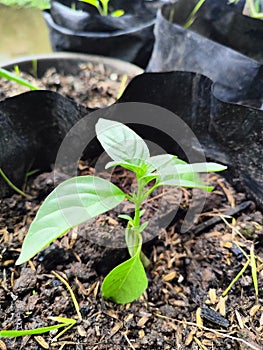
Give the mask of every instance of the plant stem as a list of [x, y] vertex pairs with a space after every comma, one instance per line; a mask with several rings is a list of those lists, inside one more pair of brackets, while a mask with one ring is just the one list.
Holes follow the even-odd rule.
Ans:
[[141, 233], [140, 232], [140, 214], [141, 206], [143, 199], [143, 186], [144, 188], [142, 181], [139, 181], [141, 180], [137, 178], [137, 182], [138, 186], [137, 194], [135, 204], [135, 212], [133, 222], [134, 226], [132, 232], [133, 230], [134, 238], [134, 247], [133, 245], [134, 255], [138, 248], [139, 240], [138, 238]]
[[[145, 198], [144, 187], [144, 182], [137, 178], [137, 182], [138, 186], [137, 193], [133, 201], [135, 204], [135, 212], [132, 226], [128, 224], [126, 231], [126, 243], [131, 257], [135, 255], [140, 245], [140, 241], [141, 235], [140, 228], [141, 224], [140, 219], [141, 204]], [[150, 261], [141, 250], [140, 255], [140, 257], [143, 264], [145, 268], [149, 266], [150, 265]]]
[[21, 190], [13, 184], [5, 174], [1, 168], [0, 169], [0, 175], [12, 189], [21, 195], [27, 198], [30, 196], [28, 195]]
[[183, 27], [184, 29], [188, 29], [193, 23], [195, 20], [195, 16], [196, 14], [204, 3], [206, 1], [204, 0], [199, 0], [197, 4], [196, 4], [194, 8], [187, 19], [186, 22]]
[[109, 0], [101, 0], [102, 6], [103, 15], [106, 16], [108, 15], [108, 4]]

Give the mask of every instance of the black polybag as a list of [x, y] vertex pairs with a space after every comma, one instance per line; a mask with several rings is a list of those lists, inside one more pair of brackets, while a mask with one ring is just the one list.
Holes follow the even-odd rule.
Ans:
[[[262, 68], [253, 85], [254, 89], [243, 90], [243, 104], [237, 104], [227, 99], [227, 93], [223, 94], [223, 88], [218, 83], [214, 83], [207, 77], [194, 73], [187, 72], [145, 73], [134, 78], [126, 89], [123, 95], [117, 103], [134, 102], [141, 102], [163, 107], [175, 113], [188, 125], [197, 137], [208, 160], [222, 163], [228, 166], [228, 170], [223, 173], [234, 187], [244, 192], [258, 204], [259, 208], [263, 209], [263, 157], [262, 153], [263, 131], [263, 113], [261, 109], [263, 89], [262, 90], [263, 73]], [[114, 105], [98, 111], [95, 117], [91, 112], [54, 92], [33, 91], [0, 102], [0, 116], [1, 120], [0, 129], [0, 166], [11, 180], [18, 184], [22, 184], [26, 172], [34, 163], [41, 169], [53, 163], [61, 141], [73, 124], [84, 116], [88, 114], [86, 125], [87, 133], [93, 129], [98, 116], [115, 120]], [[146, 139], [158, 144], [168, 152], [184, 158], [184, 152], [178, 145], [188, 144], [192, 142], [187, 136], [182, 133], [181, 140], [173, 140], [159, 130], [134, 124], [133, 129]], [[87, 147], [86, 154], [89, 158], [98, 156], [102, 150], [96, 141], [92, 148]], [[8, 185], [1, 179], [0, 196], [8, 193]], [[258, 98], [253, 100], [255, 107], [246, 106], [247, 101], [257, 94]], [[171, 129], [176, 128], [176, 123], [167, 126]], [[79, 135], [75, 135], [75, 142], [79, 142]], [[201, 152], [191, 144], [194, 152]]]
[[44, 17], [48, 26], [51, 43], [53, 50], [58, 51], [65, 51], [80, 52], [118, 58], [128, 61], [145, 68], [150, 57], [154, 41], [153, 32], [153, 27], [155, 19], [155, 12], [144, 6], [144, 2], [140, 0], [136, 0], [132, 2], [121, 0], [113, 2], [114, 6], [111, 10], [122, 9], [125, 11], [124, 15], [119, 17], [107, 16], [101, 16], [95, 7], [78, 1], [75, 4], [77, 10], [72, 10], [70, 1], [52, 1], [50, 10], [44, 12]]
[[[170, 71], [175, 70], [186, 71], [190, 71], [208, 76], [214, 82], [220, 83], [222, 87], [227, 87], [227, 99], [233, 102], [238, 102], [242, 98], [243, 90], [248, 91], [250, 87], [255, 81], [258, 74], [261, 69], [260, 63], [230, 48], [211, 40], [206, 37], [191, 30], [186, 30], [181, 26], [168, 20], [170, 12], [175, 9], [176, 4], [165, 4], [158, 12], [154, 31], [155, 35], [155, 42], [153, 52], [146, 71], [155, 72]], [[225, 88], [222, 93], [225, 94]], [[220, 97], [225, 98], [225, 96]]]
[[[0, 167], [11, 181], [19, 187], [24, 183], [26, 174], [31, 169], [39, 169], [43, 170], [50, 169], [50, 165], [55, 161], [56, 154], [62, 141], [71, 127], [83, 116], [88, 113], [87, 109], [78, 105], [73, 101], [55, 92], [47, 91], [31, 91], [4, 100], [0, 102]], [[4, 196], [10, 193], [10, 188], [2, 178], [0, 180], [0, 197]]]
[[[261, 19], [256, 19], [242, 14], [243, 8], [245, 4], [245, 0], [241, 0], [236, 3], [232, 3], [228, 0], [206, 0], [198, 11], [192, 24], [189, 29], [207, 38], [237, 51], [251, 58], [259, 61], [263, 64], [263, 23]], [[179, 0], [175, 3], [165, 4], [162, 10], [164, 18], [174, 23], [183, 27], [192, 10], [198, 1], [198, 0]]]

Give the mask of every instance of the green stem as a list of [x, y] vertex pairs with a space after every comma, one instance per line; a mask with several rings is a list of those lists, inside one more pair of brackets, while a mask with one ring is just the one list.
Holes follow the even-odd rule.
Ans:
[[249, 265], [250, 263], [250, 259], [248, 259], [241, 270], [240, 271], [236, 276], [231, 282], [227, 288], [226, 288], [222, 294], [223, 298], [224, 297], [228, 294], [229, 291], [232, 287], [238, 280], [243, 274]]
[[134, 234], [134, 255], [138, 248], [139, 242], [139, 238], [138, 238], [140, 235], [141, 234], [139, 229], [140, 227], [140, 214], [141, 206], [143, 199], [143, 189], [144, 187], [142, 181], [139, 181], [141, 180], [137, 178], [138, 187], [137, 194], [135, 202], [135, 212], [133, 222], [134, 226], [132, 230]]
[[[145, 199], [144, 186], [144, 182], [137, 178], [138, 189], [135, 198], [132, 198], [135, 205], [135, 212], [134, 217], [132, 222], [132, 226], [129, 222], [126, 230], [126, 243], [131, 257], [135, 255], [138, 250], [141, 243], [140, 244], [142, 237], [141, 239], [140, 224], [141, 226], [140, 217], [141, 205], [144, 199]], [[150, 261], [141, 250], [140, 255], [140, 257], [144, 267], [148, 267], [150, 265]]]
[[183, 27], [184, 29], [188, 29], [193, 23], [195, 20], [195, 16], [196, 14], [204, 3], [206, 1], [204, 0], [199, 0], [197, 4], [196, 4], [194, 8], [187, 19], [185, 25]]
[[0, 169], [0, 175], [12, 189], [21, 195], [27, 198], [30, 196], [28, 195], [21, 190], [13, 184], [5, 174], [1, 168]]
[[101, 6], [102, 10], [102, 14], [103, 16], [107, 16], [108, 14], [108, 4], [109, 0], [101, 0], [102, 8]]
[[0, 77], [4, 78], [10, 81], [13, 81], [19, 84], [27, 87], [32, 90], [39, 90], [39, 88], [28, 82], [22, 78], [14, 74], [3, 68], [0, 68]]

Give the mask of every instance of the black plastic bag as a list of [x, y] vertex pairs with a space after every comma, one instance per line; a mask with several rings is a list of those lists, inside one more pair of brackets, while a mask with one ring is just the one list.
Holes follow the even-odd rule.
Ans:
[[44, 16], [48, 26], [53, 50], [58, 51], [64, 51], [81, 52], [118, 58], [128, 61], [145, 68], [150, 57], [154, 41], [153, 32], [153, 27], [155, 19], [155, 12], [150, 10], [144, 6], [144, 1], [138, 0], [131, 2], [121, 0], [114, 3], [114, 8], [111, 10], [122, 9], [126, 12], [121, 17], [105, 16], [99, 15], [97, 9], [93, 6], [77, 1], [75, 3], [77, 11], [70, 8], [71, 2], [67, 1], [52, 1], [50, 11], [44, 11]]
[[[19, 187], [23, 184], [27, 172], [33, 167], [34, 169], [38, 168], [42, 170], [49, 169], [51, 164], [55, 161], [56, 154], [63, 139], [69, 130], [80, 118], [88, 113], [87, 109], [78, 105], [71, 100], [55, 92], [47, 91], [32, 91], [5, 100], [0, 102], [0, 166], [9, 179]], [[0, 179], [0, 197], [4, 196], [10, 193], [10, 189], [1, 177]]]
[[[125, 91], [118, 103], [133, 102], [139, 102], [148, 103], [149, 108], [155, 105], [163, 107], [173, 112], [187, 124], [197, 137], [208, 160], [222, 163], [228, 166], [228, 171], [223, 173], [234, 186], [244, 192], [257, 203], [259, 207], [263, 209], [263, 157], [262, 153], [263, 133], [263, 113], [260, 109], [263, 97], [262, 80], [262, 73], [255, 82], [254, 88], [243, 92], [243, 104], [254, 95], [258, 97], [253, 102], [258, 108], [232, 103], [219, 97], [222, 92], [222, 86], [215, 84], [208, 78], [198, 74], [185, 72], [145, 73], [134, 78]], [[83, 107], [78, 106], [72, 101], [53, 92], [43, 91], [33, 91], [0, 102], [0, 165], [13, 182], [19, 185], [23, 182], [25, 174], [33, 164], [41, 169], [50, 165], [54, 160], [61, 141], [71, 127], [84, 116], [88, 114], [85, 130], [94, 134], [94, 126], [100, 114], [105, 118], [115, 119], [115, 105], [102, 110], [97, 110], [95, 116]], [[185, 158], [183, 150], [177, 144], [191, 146], [192, 152], [200, 152], [187, 134], [180, 134], [181, 140], [170, 138], [159, 130], [149, 127], [135, 124], [131, 127], [146, 139], [156, 143], [169, 152]], [[102, 151], [98, 142], [94, 142], [91, 147], [86, 148], [86, 157], [95, 157]], [[1, 196], [8, 193], [8, 186], [1, 180]], [[167, 127], [171, 130], [177, 127], [176, 123], [170, 123]], [[72, 142], [79, 142], [79, 135], [73, 135]], [[123, 115], [124, 121], [127, 116]]]
[[241, 98], [244, 89], [246, 92], [254, 82], [261, 68], [260, 63], [249, 58], [227, 47], [217, 43], [205, 37], [190, 30], [186, 30], [178, 24], [169, 22], [167, 18], [171, 12], [175, 11], [177, 3], [164, 5], [158, 12], [154, 31], [156, 38], [154, 48], [147, 70], [154, 72], [178, 70], [185, 71], [190, 71], [208, 76], [214, 82], [218, 82], [223, 86], [224, 94], [226, 90], [225, 87], [228, 87], [227, 96], [220, 96], [236, 103]]
[[[192, 24], [189, 29], [205, 37], [235, 50], [247, 56], [263, 63], [263, 23], [261, 19], [256, 19], [242, 14], [242, 10], [246, 1], [240, 0], [237, 4], [230, 4], [228, 0], [206, 0], [198, 11]], [[188, 17], [198, 0], [179, 0], [174, 4], [167, 4], [162, 8], [163, 17], [172, 22], [181, 26], [184, 26]]]

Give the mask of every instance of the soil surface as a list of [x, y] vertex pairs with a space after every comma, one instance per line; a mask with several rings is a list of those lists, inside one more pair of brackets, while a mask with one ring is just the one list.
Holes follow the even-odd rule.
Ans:
[[[121, 213], [132, 214], [134, 208], [128, 202], [80, 227], [57, 241], [29, 262], [21, 266], [15, 266], [26, 233], [41, 203], [54, 187], [52, 172], [32, 175], [23, 189], [29, 196], [25, 198], [18, 194], [0, 200], [0, 315], [1, 329], [8, 330], [13, 329], [17, 330], [32, 329], [57, 324], [50, 317], [62, 317], [75, 319], [77, 324], [59, 336], [60, 330], [39, 335], [0, 339], [0, 349], [26, 349], [30, 350], [45, 349], [173, 349], [177, 350], [186, 349], [263, 349], [263, 214], [241, 193], [236, 193], [223, 177], [211, 174], [207, 180], [215, 186], [214, 191], [208, 194], [201, 214], [196, 215], [192, 227], [183, 233], [181, 228], [189, 206], [194, 198], [197, 213], [200, 205], [196, 199], [203, 195], [201, 190], [183, 190], [168, 188], [154, 194], [144, 205], [146, 211], [142, 219], [151, 221], [144, 237], [144, 251], [151, 261], [151, 265], [147, 270], [148, 288], [140, 298], [131, 304], [117, 305], [102, 298], [100, 289], [103, 278], [113, 267], [128, 258], [127, 249], [114, 249], [120, 245], [125, 222], [117, 216]], [[45, 88], [52, 88], [91, 107], [108, 105], [114, 101], [119, 91], [121, 77], [109, 75], [109, 82], [98, 75], [92, 84], [87, 78], [84, 92], [77, 91], [78, 84], [83, 85], [82, 78], [62, 77], [51, 71], [43, 79], [52, 79]], [[136, 185], [131, 173], [116, 168], [110, 180], [128, 192]], [[78, 316], [67, 287], [55, 274], [60, 274], [73, 290], [80, 309]], [[88, 162], [80, 161], [79, 166], [79, 175], [94, 174], [94, 170]], [[221, 295], [244, 267], [248, 260], [247, 268], [225, 296]], [[2, 99], [13, 84], [0, 82], [0, 90]], [[108, 174], [101, 174], [108, 179]], [[64, 78], [67, 82], [64, 88]]]
[[[91, 108], [102, 108], [110, 105], [114, 103], [132, 77], [131, 75], [120, 74], [103, 64], [95, 64], [90, 62], [88, 63], [79, 64], [80, 72], [78, 75], [62, 75], [57, 72], [55, 68], [50, 68], [40, 80], [35, 78], [33, 74], [29, 74], [22, 72], [19, 73], [20, 76], [40, 89], [56, 91], [66, 97], [75, 99], [73, 100], [78, 103]], [[0, 78], [0, 100], [5, 99], [3, 98], [14, 96], [29, 90], [28, 88], [18, 84], [15, 82]]]
[[[23, 240], [41, 202], [53, 188], [53, 173], [44, 173], [30, 180], [26, 187], [27, 199], [17, 194], [1, 201], [0, 237], [1, 241], [0, 306], [1, 329], [31, 329], [56, 324], [49, 317], [59, 316], [76, 319], [78, 324], [56, 339], [57, 331], [35, 336], [5, 339], [0, 340], [1, 349], [190, 349], [261, 349], [263, 344], [262, 334], [263, 328], [263, 256], [262, 213], [256, 210], [253, 203], [246, 201], [242, 194], [235, 193], [222, 177], [211, 175], [209, 180], [216, 188], [208, 195], [202, 214], [198, 215], [192, 228], [187, 233], [180, 233], [182, 221], [192, 197], [202, 194], [191, 191], [166, 188], [161, 193], [155, 193], [145, 205], [144, 219], [154, 221], [163, 217], [176, 203], [181, 202], [170, 228], [159, 230], [155, 238], [145, 244], [144, 250], [152, 262], [147, 271], [149, 286], [139, 300], [127, 305], [117, 305], [102, 298], [100, 288], [104, 276], [116, 265], [128, 258], [126, 249], [106, 248], [95, 243], [94, 237], [100, 237], [104, 243], [108, 236], [117, 237], [123, 232], [124, 221], [116, 216], [121, 212], [132, 213], [133, 207], [127, 202], [63, 237], [22, 267], [15, 266]], [[222, 294], [229, 284], [242, 269], [250, 255], [252, 246], [255, 250], [259, 296], [255, 292], [250, 265], [224, 298]], [[114, 173], [111, 180], [127, 191], [135, 184], [131, 174], [118, 170]], [[79, 319], [66, 286], [55, 276], [53, 270], [65, 278], [73, 290], [79, 305], [82, 320]], [[93, 174], [95, 170], [81, 161], [79, 174]]]

